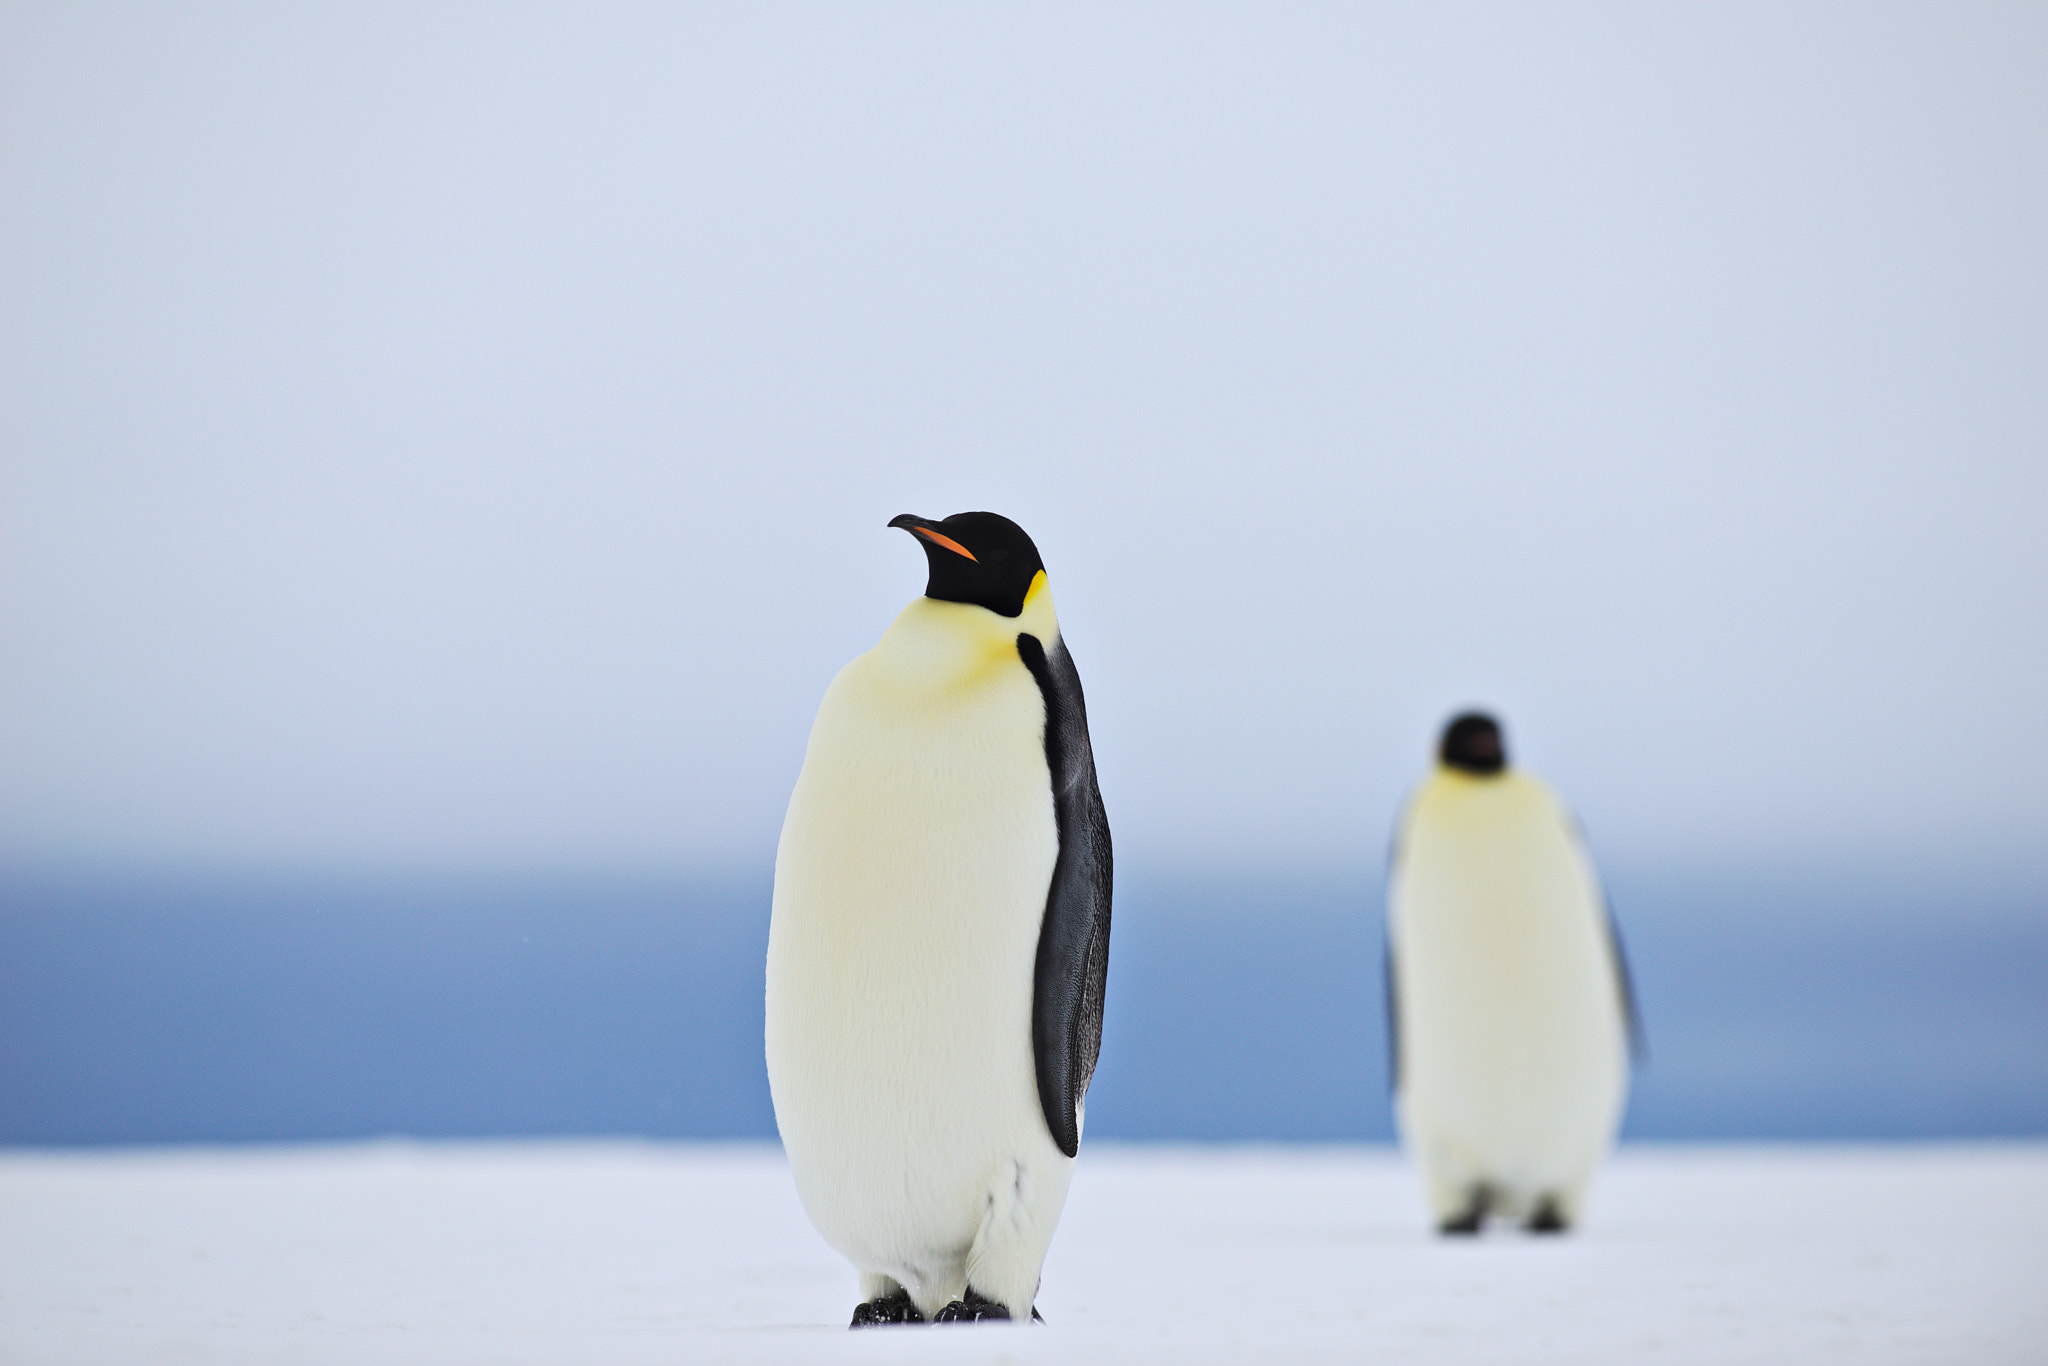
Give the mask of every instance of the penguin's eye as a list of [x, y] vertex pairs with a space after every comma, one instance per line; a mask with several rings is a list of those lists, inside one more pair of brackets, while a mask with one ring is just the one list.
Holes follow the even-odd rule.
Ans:
[[946, 536], [923, 526], [915, 526], [911, 530], [936, 544], [963, 556], [971, 561], [979, 562], [976, 557], [962, 545]]

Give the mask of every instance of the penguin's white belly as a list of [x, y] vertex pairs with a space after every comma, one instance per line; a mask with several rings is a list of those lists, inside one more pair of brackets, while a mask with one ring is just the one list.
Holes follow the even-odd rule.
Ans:
[[964, 686], [914, 688], [871, 653], [856, 660], [836, 679], [821, 706], [779, 845], [767, 969], [766, 1052], [778, 1123], [800, 1196], [819, 1231], [859, 1269], [895, 1278], [925, 1304], [959, 1295], [970, 1246], [989, 1219], [1013, 1222], [1041, 1259], [1065, 1195], [1072, 1163], [1055, 1147], [1039, 1108], [1031, 1040], [1034, 956], [1059, 843], [1043, 743], [1044, 709], [1037, 685], [1011, 651]]
[[1454, 1185], [1486, 1181], [1511, 1209], [1550, 1194], [1576, 1204], [1577, 1193], [1606, 1150], [1618, 1122], [1626, 1069], [1625, 1027], [1601, 892], [1583, 853], [1540, 787], [1516, 792], [1513, 775], [1450, 792], [1435, 809], [1418, 809], [1410, 825], [1391, 899], [1401, 1037], [1399, 1108], [1405, 1134], [1436, 1180]]

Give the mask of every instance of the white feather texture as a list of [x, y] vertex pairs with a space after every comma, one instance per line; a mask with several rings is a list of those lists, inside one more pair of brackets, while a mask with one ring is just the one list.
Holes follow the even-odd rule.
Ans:
[[822, 701], [778, 845], [766, 984], [766, 1053], [776, 1116], [799, 1194], [818, 1231], [861, 1271], [864, 1299], [903, 1286], [927, 1317], [972, 1287], [1026, 1318], [1072, 1173], [1041, 1115], [1031, 1041], [1034, 959], [1059, 842], [1043, 737], [1045, 702], [1015, 647], [1019, 631], [1035, 633], [1050, 650], [1058, 631], [1042, 574], [1016, 619], [980, 607], [920, 598], [903, 610], [877, 646], [842, 669]]
[[1626, 1086], [1626, 1025], [1619, 978], [1598, 878], [1565, 808], [1541, 781], [1517, 770], [1476, 777], [1445, 766], [1419, 788], [1404, 816], [1388, 903], [1399, 1023], [1397, 1112], [1405, 1143], [1422, 1169], [1433, 1213], [1442, 1222], [1464, 1211], [1475, 1183], [1487, 1186], [1501, 1215], [1526, 1218], [1546, 1198], [1567, 1221], [1576, 1222], [1587, 1184], [1614, 1139]]

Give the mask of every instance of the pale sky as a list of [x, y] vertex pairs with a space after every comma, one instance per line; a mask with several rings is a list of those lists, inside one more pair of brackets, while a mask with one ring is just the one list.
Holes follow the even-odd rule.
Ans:
[[0, 9], [0, 863], [415, 868], [675, 868], [766, 861], [823, 687], [923, 586], [923, 554], [887, 519], [989, 508], [1036, 538], [1084, 685], [1120, 864], [1372, 865], [1447, 713], [1480, 702], [1504, 716], [1513, 753], [1559, 784], [1607, 857], [1649, 863], [1888, 857], [2048, 863], [2048, 9], [2004, 6], [1297, 8], [608, 7], [49, 6]]

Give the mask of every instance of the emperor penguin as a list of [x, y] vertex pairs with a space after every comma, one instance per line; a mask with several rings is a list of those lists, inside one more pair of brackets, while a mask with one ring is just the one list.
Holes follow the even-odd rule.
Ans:
[[1436, 769], [1410, 798], [1397, 829], [1389, 870], [1387, 984], [1397, 1115], [1405, 1146], [1419, 1167], [1436, 1226], [1445, 1234], [1477, 1233], [1491, 1215], [1520, 1221], [1533, 1232], [1563, 1232], [1578, 1220], [1587, 1186], [1616, 1135], [1625, 1097], [1630, 1050], [1641, 1038], [1620, 940], [1579, 829], [1557, 796], [1538, 777], [1509, 765], [1500, 727], [1490, 715], [1468, 711], [1450, 721], [1441, 738]]
[[818, 1230], [859, 1271], [860, 1299], [851, 1325], [1039, 1317], [1034, 1306], [1043, 1261], [1067, 1195], [1101, 1038], [1112, 894], [1111, 841], [1092, 756], [1081, 682], [1060, 631], [1039, 551], [1021, 527], [996, 513], [964, 512], [936, 521], [905, 513], [888, 524], [912, 534], [928, 557], [926, 593], [904, 608], [874, 647], [845, 666], [825, 691], [778, 842], [766, 972], [766, 1058], [776, 1119], [801, 1202]]

